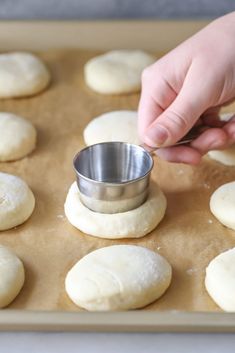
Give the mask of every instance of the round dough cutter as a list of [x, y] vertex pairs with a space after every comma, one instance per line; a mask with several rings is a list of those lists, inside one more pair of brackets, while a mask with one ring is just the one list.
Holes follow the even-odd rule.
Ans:
[[[73, 163], [77, 179], [77, 183], [80, 193], [81, 200], [85, 206], [93, 211], [103, 213], [112, 213], [125, 212], [136, 208], [143, 204], [147, 198], [151, 171], [153, 167], [153, 161], [152, 154], [157, 148], [152, 148], [144, 144], [140, 146], [122, 142], [104, 142], [88, 146], [81, 150], [75, 157]], [[209, 127], [207, 126], [197, 126], [190, 130], [191, 131], [174, 145], [188, 144]]]

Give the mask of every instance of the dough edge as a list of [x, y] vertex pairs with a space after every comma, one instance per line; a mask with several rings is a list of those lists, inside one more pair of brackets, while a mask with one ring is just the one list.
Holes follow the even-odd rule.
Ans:
[[25, 60], [25, 64], [29, 64], [29, 70], [33, 67], [32, 71], [34, 76], [32, 81], [28, 81], [28, 77], [21, 82], [17, 82], [18, 77], [13, 75], [6, 83], [7, 88], [0, 86], [0, 99], [27, 97], [33, 96], [45, 90], [49, 84], [51, 80], [51, 75], [47, 67], [42, 59], [36, 55], [30, 52], [24, 51], [13, 51], [15, 52], [4, 53], [0, 54], [0, 56], [5, 58], [9, 57], [9, 60], [16, 60], [16, 62], [19, 60]]
[[[212, 213], [219, 222], [223, 225], [233, 230], [235, 230], [235, 221], [233, 213], [234, 213], [235, 207], [231, 207], [231, 202], [227, 201], [225, 197], [223, 197], [220, 202], [220, 197], [225, 195], [223, 194], [230, 191], [229, 189], [232, 184], [235, 192], [235, 182], [230, 182], [222, 185], [215, 190], [211, 196], [210, 201], [210, 209]], [[229, 208], [226, 207], [228, 202], [228, 204]]]
[[[141, 142], [138, 135], [137, 122], [138, 116], [137, 111], [131, 110], [126, 110], [116, 110], [107, 112], [93, 118], [86, 126], [83, 132], [83, 138], [87, 146], [89, 146], [98, 143], [115, 141], [119, 141], [139, 145]], [[124, 123], [127, 124], [127, 129], [123, 134], [123, 128], [121, 131], [119, 126], [124, 127]], [[107, 130], [106, 122], [112, 122], [112, 130], [110, 130], [110, 125]], [[121, 125], [120, 122], [120, 117], [121, 119]]]
[[22, 159], [30, 154], [34, 151], [36, 147], [37, 137], [37, 132], [35, 127], [32, 122], [25, 118], [21, 116], [12, 113], [6, 112], [0, 112], [0, 120], [1, 116], [10, 121], [5, 120], [3, 126], [11, 132], [12, 138], [14, 138], [15, 128], [11, 129], [11, 125], [14, 120], [19, 128], [20, 137], [16, 136], [16, 139], [13, 144], [12, 142], [8, 145], [3, 144], [0, 140], [0, 162], [7, 162], [16, 161]]
[[[142, 246], [122, 244], [118, 245], [109, 246], [92, 251], [76, 262], [68, 272], [65, 279], [65, 289], [70, 299], [77, 305], [89, 311], [106, 311], [129, 310], [141, 308], [154, 302], [160, 298], [166, 291], [171, 284], [172, 276], [172, 267], [165, 257], [152, 250]], [[136, 280], [138, 276], [132, 280], [126, 281], [130, 274], [125, 279], [125, 274], [120, 277], [116, 267], [112, 268], [112, 262], [108, 268], [108, 272], [111, 272], [112, 276], [120, 282], [120, 289], [105, 293], [98, 291], [99, 280], [94, 282], [97, 286], [92, 296], [88, 286], [88, 294], [87, 292], [87, 285], [92, 278], [89, 270], [93, 271], [92, 268], [96, 267], [98, 256], [100, 255], [100, 263], [102, 264], [104, 255], [108, 253], [108, 257], [117, 261], [117, 255], [127, 257], [127, 253], [131, 251], [135, 251], [135, 259], [139, 257], [142, 261], [135, 267], [138, 272], [138, 266], [143, 265], [144, 259], [149, 258], [148, 266], [151, 265], [148, 269], [148, 284], [144, 283], [146, 281], [140, 280], [137, 285]], [[88, 277], [84, 276], [84, 272], [86, 267], [88, 268]], [[81, 283], [78, 287], [76, 284], [77, 281]], [[95, 268], [93, 275], [96, 275]], [[106, 260], [104, 264], [108, 265]], [[138, 290], [141, 286], [142, 290]], [[83, 284], [85, 286], [83, 291]], [[95, 294], [97, 292], [97, 298]], [[116, 249], [117, 253], [115, 254]]]
[[[223, 310], [227, 312], [235, 312], [235, 299], [231, 298], [230, 291], [226, 293], [224, 285], [224, 277], [223, 273], [224, 271], [223, 264], [220, 268], [219, 264], [223, 261], [228, 264], [228, 258], [234, 254], [234, 260], [235, 258], [235, 248], [226, 250], [219, 254], [211, 260], [206, 269], [205, 282], [204, 280], [205, 287], [209, 295], [216, 304]], [[216, 277], [216, 271], [218, 275], [218, 280]], [[222, 275], [222, 281], [220, 280]]]
[[[9, 305], [18, 295], [23, 287], [25, 280], [25, 272], [23, 263], [19, 257], [9, 248], [0, 244], [0, 254], [3, 251], [8, 259], [7, 263], [9, 263], [9, 267], [14, 268], [14, 278], [12, 278], [12, 273], [10, 274], [11, 276], [11, 282], [9, 276], [5, 279], [8, 285], [10, 280], [10, 285], [7, 289], [3, 290], [4, 291], [0, 293], [0, 308], [3, 308]], [[5, 267], [4, 263], [2, 267]], [[1, 256], [0, 258], [0, 263], [1, 261]]]
[[[140, 55], [142, 59], [145, 64], [142, 70], [146, 67], [154, 63], [157, 60], [153, 56], [145, 51], [136, 49], [134, 50], [127, 50], [118, 49], [105, 52], [104, 54], [98, 55], [92, 58], [85, 64], [84, 69], [84, 74], [86, 85], [91, 89], [96, 92], [100, 94], [107, 95], [119, 95], [131, 93], [136, 93], [140, 91], [141, 85], [141, 74], [136, 74], [134, 79], [123, 79], [116, 71], [113, 75], [108, 67], [106, 67], [106, 61], [109, 61], [111, 56], [111, 63], [113, 60], [113, 55], [118, 56], [116, 55], [121, 55], [121, 72], [122, 70], [123, 61], [123, 57], [127, 56]], [[128, 66], [124, 70], [128, 72]], [[132, 73], [133, 68], [129, 68]], [[117, 61], [116, 64], [118, 66]]]
[[1, 176], [3, 173], [3, 178], [7, 178], [7, 176], [9, 176], [15, 178], [18, 184], [17, 188], [21, 184], [22, 188], [24, 188], [24, 195], [21, 201], [22, 202], [16, 202], [13, 209], [11, 211], [0, 214], [0, 231], [3, 231], [11, 229], [22, 224], [28, 220], [32, 214], [34, 210], [35, 206], [35, 198], [33, 193], [26, 182], [22, 179], [21, 178], [11, 174], [0, 172], [0, 182], [1, 180]]
[[139, 238], [144, 236], [156, 228], [163, 218], [165, 214], [167, 203], [165, 196], [156, 183], [150, 183], [149, 195], [145, 203], [133, 210], [121, 213], [113, 214], [103, 214], [94, 212], [85, 207], [80, 200], [79, 195], [79, 190], [75, 181], [71, 186], [68, 193], [64, 207], [66, 217], [72, 225], [84, 233], [101, 238], [111, 239], [132, 238]]

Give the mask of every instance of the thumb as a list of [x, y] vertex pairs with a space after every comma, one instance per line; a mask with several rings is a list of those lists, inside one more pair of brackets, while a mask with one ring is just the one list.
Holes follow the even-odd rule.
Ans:
[[147, 145], [155, 147], [160, 146], [168, 146], [172, 145], [182, 138], [193, 126], [207, 108], [209, 98], [204, 94], [199, 84], [197, 88], [189, 83], [182, 87], [181, 91], [172, 103], [148, 128], [144, 137], [144, 141]]

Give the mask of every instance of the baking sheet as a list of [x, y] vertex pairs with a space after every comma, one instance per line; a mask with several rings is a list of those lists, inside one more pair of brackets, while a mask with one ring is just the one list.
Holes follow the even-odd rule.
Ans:
[[235, 178], [235, 168], [225, 167], [217, 163], [206, 160], [198, 167], [170, 164], [156, 159], [152, 175], [167, 196], [168, 206], [165, 218], [153, 232], [141, 239], [109, 240], [95, 238], [82, 233], [69, 224], [64, 215], [63, 207], [68, 189], [75, 178], [72, 166], [72, 161], [74, 154], [84, 146], [82, 135], [83, 129], [92, 118], [107, 111], [119, 109], [137, 109], [139, 95], [105, 96], [95, 94], [86, 87], [83, 81], [83, 67], [85, 62], [98, 53], [85, 51], [53, 51], [39, 55], [45, 60], [52, 74], [52, 82], [49, 89], [35, 97], [23, 99], [0, 101], [0, 111], [10, 111], [25, 117], [34, 123], [38, 132], [38, 142], [36, 150], [27, 158], [11, 163], [1, 163], [0, 167], [2, 171], [17, 175], [26, 180], [36, 196], [36, 208], [31, 218], [23, 225], [8, 231], [0, 232], [0, 243], [13, 248], [23, 261], [26, 268], [26, 280], [24, 288], [10, 308], [37, 310], [80, 310], [68, 298], [64, 290], [64, 277], [73, 264], [86, 254], [98, 248], [115, 244], [138, 244], [154, 250], [165, 256], [173, 266], [173, 281], [167, 293], [159, 300], [149, 306], [144, 310], [176, 310], [215, 311], [219, 310], [206, 293], [203, 282], [205, 268], [211, 259], [219, 253], [235, 245], [235, 232], [223, 227], [210, 213], [208, 204], [211, 193], [220, 185]]
[[[235, 178], [235, 168], [223, 166], [206, 158], [198, 168], [179, 164], [170, 164], [156, 159], [152, 178], [157, 181], [167, 197], [168, 205], [166, 216], [157, 229], [142, 239], [132, 240], [125, 239], [120, 241], [100, 239], [83, 234], [69, 224], [64, 215], [63, 206], [68, 189], [74, 180], [74, 173], [72, 167], [72, 159], [76, 152], [84, 146], [82, 132], [87, 123], [94, 117], [107, 111], [119, 109], [137, 109], [139, 94], [120, 96], [102, 96], [91, 91], [83, 84], [83, 63], [100, 52], [83, 50], [53, 50], [38, 54], [48, 66], [52, 74], [52, 82], [49, 88], [41, 94], [30, 98], [0, 101], [0, 111], [8, 111], [24, 116], [35, 124], [38, 132], [38, 142], [36, 150], [28, 157], [19, 161], [0, 164], [0, 170], [20, 176], [29, 184], [36, 197], [36, 208], [31, 218], [24, 224], [14, 229], [0, 233], [0, 243], [11, 247], [24, 262], [26, 271], [26, 280], [24, 288], [16, 299], [3, 313], [6, 322], [12, 318], [17, 319], [22, 312], [22, 323], [24, 319], [24, 310], [47, 311], [81, 311], [69, 299], [64, 290], [64, 277], [73, 264], [86, 254], [98, 248], [115, 244], [138, 244], [154, 250], [166, 257], [173, 266], [173, 279], [170, 287], [164, 296], [154, 303], [139, 311], [137, 315], [143, 313], [142, 319], [147, 311], [171, 311], [166, 313], [168, 326], [163, 329], [176, 327], [180, 319], [180, 311], [216, 312], [221, 311], [206, 293], [204, 286], [205, 267], [213, 257], [225, 250], [235, 246], [235, 232], [222, 226], [209, 211], [209, 199], [211, 194], [218, 186]], [[188, 316], [184, 319], [185, 330], [190, 322], [192, 331], [196, 324], [202, 328], [203, 320], [197, 321], [198, 316]], [[234, 314], [219, 314], [223, 322], [233, 326]], [[151, 315], [149, 325], [160, 329], [162, 314], [151, 321]], [[56, 319], [52, 320], [45, 314], [44, 328], [48, 322], [57, 327]], [[136, 329], [134, 315], [137, 313], [129, 312], [130, 321]], [[110, 314], [108, 324], [115, 323], [115, 314]], [[125, 315], [118, 327], [124, 329]], [[81, 327], [81, 317], [77, 316], [77, 327]], [[226, 112], [235, 110], [234, 105], [226, 108]], [[27, 315], [28, 328], [32, 322]], [[0, 320], [0, 328], [4, 328], [4, 323]], [[138, 322], [141, 331], [144, 325]], [[177, 312], [177, 319], [171, 314]], [[102, 316], [95, 314], [99, 318], [102, 323]], [[213, 325], [213, 317], [208, 322]], [[172, 316], [172, 325], [169, 324]]]

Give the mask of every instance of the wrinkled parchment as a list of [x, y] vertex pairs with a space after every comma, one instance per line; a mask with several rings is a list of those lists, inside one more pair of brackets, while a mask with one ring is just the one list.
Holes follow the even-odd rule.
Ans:
[[[209, 199], [211, 194], [219, 185], [235, 179], [235, 167], [226, 167], [207, 158], [197, 167], [166, 163], [156, 158], [152, 178], [157, 181], [167, 197], [168, 205], [166, 216], [157, 229], [142, 239], [114, 241], [95, 238], [82, 233], [69, 224], [64, 215], [63, 207], [68, 189], [75, 178], [72, 166], [72, 159], [76, 152], [84, 146], [82, 132], [87, 123], [94, 117], [107, 111], [119, 109], [137, 109], [139, 96], [137, 94], [120, 96], [105, 96], [94, 93], [83, 84], [83, 64], [97, 53], [86, 51], [52, 51], [40, 55], [46, 62], [52, 74], [52, 83], [46, 91], [34, 97], [21, 99], [0, 101], [0, 111], [9, 111], [24, 116], [34, 123], [38, 132], [38, 141], [36, 150], [28, 157], [22, 160], [10, 163], [0, 163], [0, 170], [20, 176], [29, 184], [36, 197], [36, 208], [31, 218], [24, 224], [14, 229], [0, 233], [0, 243], [11, 247], [24, 262], [26, 271], [26, 281], [23, 290], [9, 308], [43, 310], [80, 310], [68, 298], [64, 289], [64, 277], [73, 264], [86, 254], [98, 248], [115, 244], [138, 244], [154, 250], [165, 256], [173, 266], [173, 278], [171, 286], [164, 296], [143, 310], [171, 310], [216, 311], [220, 310], [213, 302], [207, 294], [204, 287], [205, 268], [211, 259], [222, 251], [235, 246], [235, 232], [224, 227], [214, 218], [209, 209]], [[226, 112], [235, 110], [235, 105], [227, 108]]]

